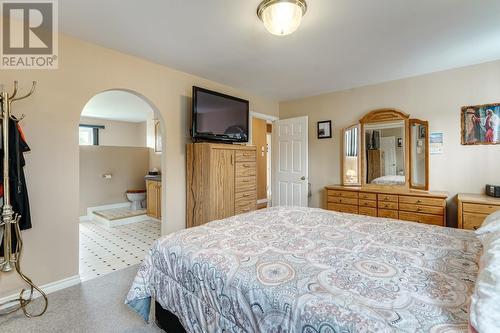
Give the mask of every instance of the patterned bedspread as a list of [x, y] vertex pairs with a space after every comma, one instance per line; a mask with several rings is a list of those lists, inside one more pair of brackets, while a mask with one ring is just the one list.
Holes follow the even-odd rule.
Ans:
[[174, 233], [157, 240], [140, 267], [126, 302], [148, 320], [151, 296], [166, 309], [177, 315], [188, 332], [268, 332], [272, 333], [389, 332], [467, 332], [469, 296], [472, 292], [478, 268], [477, 263], [481, 245], [472, 232], [400, 221], [331, 212], [319, 209], [281, 207], [257, 211]]

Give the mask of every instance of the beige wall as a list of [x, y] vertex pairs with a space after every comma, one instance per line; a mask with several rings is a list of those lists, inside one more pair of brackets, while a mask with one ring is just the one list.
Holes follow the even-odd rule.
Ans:
[[[127, 189], [145, 189], [145, 182], [144, 178], [149, 168], [149, 149], [144, 147], [122, 147], [100, 146], [81, 146], [79, 155], [80, 171], [80, 197], [79, 213], [82, 217], [87, 214], [87, 208], [104, 205], [127, 202], [126, 193]], [[112, 175], [112, 179], [107, 179], [102, 176], [106, 174]]]
[[[79, 162], [78, 125], [83, 107], [95, 94], [110, 89], [118, 88], [136, 91], [145, 96], [155, 105], [163, 122], [163, 146], [166, 153], [162, 155], [164, 169], [162, 210], [166, 212], [162, 226], [163, 234], [185, 228], [185, 145], [189, 138], [188, 127], [188, 115], [190, 111], [192, 86], [196, 85], [249, 99], [252, 111], [278, 116], [278, 103], [220, 84], [66, 36], [60, 36], [59, 70], [2, 70], [0, 80], [9, 91], [14, 80], [20, 80], [21, 93], [26, 92], [32, 80], [39, 81], [35, 96], [14, 104], [12, 109], [16, 115], [27, 114], [22, 124], [32, 151], [26, 155], [27, 162], [26, 171], [30, 198], [33, 228], [23, 232], [24, 244], [23, 269], [37, 284], [42, 285], [78, 274], [78, 226], [76, 222], [79, 216]], [[14, 274], [0, 274], [0, 297], [17, 293], [23, 284]]]
[[128, 122], [111, 120], [86, 117], [81, 117], [80, 122], [82, 124], [106, 126], [104, 129], [99, 129], [99, 145], [104, 146], [142, 147], [147, 147], [147, 122]]
[[[364, 114], [375, 109], [388, 107], [400, 109], [413, 117], [429, 121], [431, 131], [444, 132], [444, 154], [430, 156], [430, 190], [447, 190], [452, 198], [459, 192], [481, 193], [486, 183], [500, 184], [500, 174], [497, 169], [500, 164], [500, 146], [461, 146], [460, 141], [460, 110], [461, 106], [500, 102], [500, 61], [479, 65], [349, 90], [280, 103], [280, 118], [287, 118], [309, 115], [309, 178], [312, 185], [312, 206], [324, 206], [322, 190], [325, 185], [341, 183], [341, 141], [342, 129], [357, 122]], [[332, 119], [334, 129], [333, 138], [320, 140], [316, 139], [316, 121]], [[456, 221], [456, 209], [454, 201], [450, 200], [449, 210], [451, 222]]]

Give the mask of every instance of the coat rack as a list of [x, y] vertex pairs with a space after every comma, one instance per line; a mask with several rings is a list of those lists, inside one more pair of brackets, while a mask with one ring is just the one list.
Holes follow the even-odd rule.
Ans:
[[[27, 290], [22, 289], [18, 298], [4, 303], [0, 304], [0, 308], [6, 308], [5, 312], [0, 312], [0, 315], [6, 315], [17, 311], [21, 309], [25, 316], [30, 318], [40, 316], [44, 314], [48, 305], [48, 299], [45, 293], [37, 286], [32, 281], [29, 277], [24, 274], [21, 268], [21, 259], [23, 244], [19, 223], [21, 217], [18, 213], [14, 212], [11, 203], [10, 183], [9, 142], [9, 120], [18, 121], [25, 117], [18, 118], [12, 117], [11, 108], [13, 103], [29, 97], [34, 93], [37, 84], [34, 80], [29, 93], [20, 97], [16, 97], [18, 92], [18, 82], [14, 81], [14, 92], [10, 95], [3, 91], [0, 98], [1, 108], [0, 119], [2, 120], [3, 148], [4, 152], [3, 161], [3, 172], [4, 202], [1, 210], [0, 231], [3, 227], [3, 243], [4, 257], [0, 259], [0, 272], [9, 272], [15, 269], [20, 278], [26, 282], [29, 286], [29, 291], [27, 297], [23, 297]], [[37, 314], [33, 314], [28, 311], [27, 307], [34, 299], [34, 294], [36, 290], [43, 297], [44, 305], [42, 311]], [[15, 248], [12, 248], [12, 235], [13, 231], [17, 240]]]

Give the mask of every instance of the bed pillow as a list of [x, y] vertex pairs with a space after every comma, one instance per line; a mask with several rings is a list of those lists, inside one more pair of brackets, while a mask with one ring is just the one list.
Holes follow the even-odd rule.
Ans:
[[478, 235], [483, 235], [491, 232], [500, 231], [500, 210], [493, 213], [486, 218], [479, 229], [474, 232]]
[[477, 278], [474, 292], [471, 298], [470, 317], [470, 323], [473, 328], [479, 332], [484, 333], [496, 333], [500, 332], [500, 231], [491, 232], [481, 237], [481, 241], [483, 245], [483, 253], [480, 260], [480, 266], [479, 273]]

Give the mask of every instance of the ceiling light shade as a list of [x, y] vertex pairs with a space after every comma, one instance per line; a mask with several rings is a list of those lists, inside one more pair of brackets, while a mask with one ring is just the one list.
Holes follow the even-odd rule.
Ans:
[[264, 25], [269, 32], [275, 35], [279, 35], [281, 36], [293, 33], [299, 26], [303, 17], [307, 10], [307, 5], [305, 0], [263, 0], [260, 4], [257, 10], [258, 17], [263, 21]]

